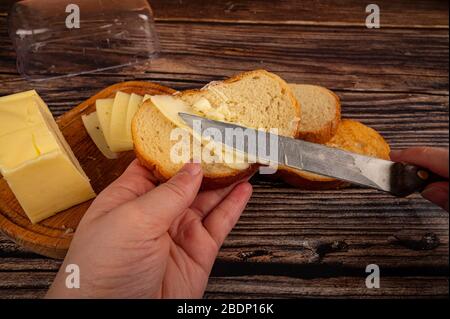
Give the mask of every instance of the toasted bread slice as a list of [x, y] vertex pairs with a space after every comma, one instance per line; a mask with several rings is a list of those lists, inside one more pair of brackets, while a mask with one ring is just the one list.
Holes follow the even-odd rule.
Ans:
[[[224, 81], [211, 83], [203, 89], [186, 91], [176, 94], [176, 97], [181, 99], [190, 105], [193, 105], [203, 98], [207, 100], [213, 108], [218, 109], [224, 107], [232, 114], [230, 122], [236, 122], [245, 126], [264, 129], [279, 128], [279, 134], [291, 137], [295, 137], [298, 131], [298, 120], [300, 116], [300, 107], [290, 87], [278, 76], [263, 70], [258, 70], [241, 74]], [[132, 133], [136, 153], [142, 164], [152, 170], [158, 181], [163, 182], [169, 179], [182, 167], [183, 163], [174, 163], [170, 157], [171, 148], [178, 142], [170, 140], [170, 133], [177, 127], [170, 121], [151, 103], [148, 99], [140, 108], [133, 120], [132, 127]], [[211, 189], [226, 186], [238, 181], [255, 173], [258, 167], [254, 165], [242, 170], [235, 169], [223, 164], [210, 164], [202, 163], [205, 178], [202, 188]]]
[[297, 99], [302, 106], [302, 114], [299, 129], [298, 138], [308, 141], [322, 144], [327, 142], [335, 135], [341, 119], [341, 106], [339, 97], [331, 91], [323, 87], [313, 85], [297, 84], [290, 84], [291, 87]]
[[[373, 157], [390, 160], [390, 146], [379, 133], [357, 121], [349, 120], [342, 120], [338, 127], [336, 135], [325, 145], [346, 150], [352, 152]], [[304, 189], [336, 189], [345, 187], [350, 184], [340, 181], [330, 178], [302, 171], [298, 171], [288, 168], [281, 168], [277, 174], [281, 179], [292, 186]]]

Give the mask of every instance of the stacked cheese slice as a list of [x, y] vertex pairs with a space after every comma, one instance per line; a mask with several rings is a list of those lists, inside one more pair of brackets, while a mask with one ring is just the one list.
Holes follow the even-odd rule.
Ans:
[[78, 161], [64, 138], [47, 106], [35, 91], [29, 91], [0, 98], [0, 171], [31, 221], [36, 223], [61, 211], [93, 198], [95, 194], [89, 182]]
[[133, 144], [131, 132], [131, 126], [132, 120], [140, 105], [149, 96], [144, 97], [136, 94], [129, 94], [122, 92], [117, 92], [114, 98], [108, 99], [98, 99], [96, 102], [96, 112], [84, 117], [83, 120], [87, 130], [93, 140], [99, 149], [107, 158], [112, 159], [117, 157], [117, 152], [121, 152], [128, 151], [133, 149]]

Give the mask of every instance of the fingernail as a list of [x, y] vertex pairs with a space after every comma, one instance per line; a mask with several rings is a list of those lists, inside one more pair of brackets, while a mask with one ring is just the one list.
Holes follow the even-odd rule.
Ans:
[[187, 173], [192, 176], [196, 176], [197, 175], [201, 172], [202, 168], [200, 164], [192, 163], [188, 163], [182, 168], [180, 172], [183, 173], [183, 172]]

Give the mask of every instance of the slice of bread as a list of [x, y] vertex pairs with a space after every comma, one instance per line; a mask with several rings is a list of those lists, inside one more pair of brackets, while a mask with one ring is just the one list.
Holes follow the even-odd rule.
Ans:
[[302, 114], [299, 129], [298, 138], [315, 143], [323, 144], [327, 142], [336, 134], [341, 118], [341, 106], [339, 97], [331, 91], [323, 87], [313, 85], [297, 84], [290, 84], [291, 87], [297, 99], [302, 106]]
[[[278, 128], [279, 134], [291, 137], [296, 137], [298, 130], [298, 119], [300, 119], [300, 107], [290, 87], [278, 76], [263, 70], [258, 70], [241, 74], [221, 82], [214, 82], [199, 90], [193, 90], [177, 93], [176, 96], [191, 105], [203, 98], [207, 100], [213, 108], [217, 109], [225, 107], [231, 115], [230, 122], [235, 122], [248, 127], [267, 129]], [[163, 182], [169, 179], [181, 168], [183, 164], [173, 162], [170, 157], [171, 148], [178, 142], [170, 140], [170, 133], [177, 127], [170, 121], [152, 104], [151, 100], [147, 100], [140, 108], [133, 120], [132, 130], [135, 152], [141, 163], [152, 171], [157, 181]], [[205, 179], [204, 177], [203, 189], [211, 189], [229, 185], [255, 173], [258, 168], [257, 164], [243, 170], [232, 169], [224, 164], [210, 164], [202, 163]]]
[[[381, 135], [371, 128], [366, 126], [359, 122], [351, 120], [342, 120], [338, 127], [336, 135], [325, 145], [346, 150], [352, 152], [373, 157], [390, 160], [390, 146]], [[349, 183], [318, 175], [289, 168], [283, 168], [278, 171], [277, 176], [287, 183], [295, 187], [306, 189], [337, 189], [345, 187], [349, 185]]]

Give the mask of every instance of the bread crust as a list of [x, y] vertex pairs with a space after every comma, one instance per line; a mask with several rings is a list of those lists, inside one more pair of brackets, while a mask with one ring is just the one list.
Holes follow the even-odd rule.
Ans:
[[[248, 169], [240, 171], [236, 171], [235, 170], [236, 174], [232, 175], [212, 177], [204, 176], [201, 187], [202, 190], [212, 190], [222, 188], [250, 178], [252, 176], [258, 171], [260, 165], [251, 165]], [[162, 172], [158, 165], [153, 162], [150, 158], [143, 156], [137, 151], [135, 150], [136, 156], [140, 163], [150, 171], [152, 175], [152, 182], [157, 185], [168, 181], [172, 177]]]
[[338, 129], [341, 119], [341, 102], [339, 97], [335, 93], [331, 91], [326, 88], [317, 86], [317, 87], [327, 91], [327, 93], [333, 96], [335, 100], [335, 112], [333, 120], [331, 121], [325, 126], [320, 129], [311, 131], [298, 131], [297, 138], [308, 141], [314, 143], [323, 144], [329, 141], [336, 133]]

